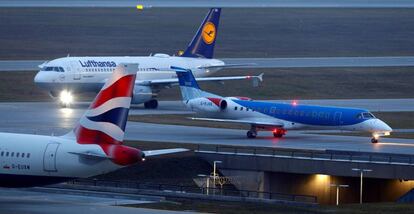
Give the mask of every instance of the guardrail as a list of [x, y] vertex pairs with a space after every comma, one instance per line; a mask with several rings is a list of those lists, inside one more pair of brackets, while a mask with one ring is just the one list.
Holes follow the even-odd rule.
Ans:
[[130, 181], [113, 181], [94, 179], [77, 179], [67, 183], [70, 184], [80, 185], [97, 186], [108, 187], [125, 188], [141, 190], [152, 190], [165, 192], [184, 193], [189, 193], [206, 195], [215, 196], [230, 196], [244, 198], [253, 198], [275, 200], [304, 203], [317, 203], [317, 197], [308, 195], [299, 195], [279, 193], [270, 192], [266, 192], [243, 190], [239, 190], [224, 188], [211, 188], [190, 186], [169, 184], [143, 183], [136, 182]]
[[253, 147], [239, 147], [216, 145], [203, 145], [199, 144], [196, 152], [207, 153], [232, 154], [237, 155], [249, 155], [269, 157], [288, 158], [318, 160], [343, 161], [353, 162], [368, 163], [395, 164], [393, 165], [414, 165], [414, 155], [384, 153], [359, 152], [355, 151], [326, 150], [307, 150], [299, 149], [277, 148]]

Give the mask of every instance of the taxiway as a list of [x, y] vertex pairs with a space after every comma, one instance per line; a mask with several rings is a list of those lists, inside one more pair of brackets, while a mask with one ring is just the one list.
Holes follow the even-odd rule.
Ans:
[[[244, 130], [209, 128], [203, 127], [154, 124], [148, 123], [128, 122], [126, 132], [126, 140], [132, 140], [183, 143], [224, 145], [241, 146], [253, 146], [282, 148], [336, 150], [395, 153], [402, 154], [414, 154], [414, 140], [410, 139], [401, 139], [385, 138], [382, 142], [375, 145], [371, 144], [368, 137], [339, 136], [333, 135], [323, 135], [315, 133], [315, 131], [290, 131], [283, 139], [274, 139], [269, 132], [260, 132], [258, 139], [246, 139]], [[0, 103], [0, 118], [2, 118], [2, 123], [0, 123], [0, 131], [5, 132], [11, 132], [37, 134], [52, 135], [62, 135], [70, 131], [74, 126], [78, 119], [88, 106], [88, 103], [79, 103], [72, 108], [64, 109], [59, 108], [55, 103], [47, 102], [40, 102], [36, 103]], [[136, 107], [131, 110], [130, 114], [164, 114], [191, 113], [183, 108], [180, 102], [176, 101], [160, 102], [160, 108], [157, 110], [147, 110], [140, 107]], [[384, 100], [383, 103], [392, 103], [396, 106], [400, 106], [399, 101], [393, 100]], [[402, 102], [414, 102], [411, 99], [399, 100]], [[392, 105], [388, 105], [387, 110], [394, 111]], [[369, 100], [359, 103], [369, 103]], [[378, 103], [381, 100], [373, 100]], [[353, 102], [353, 99], [347, 102]], [[414, 106], [410, 105], [412, 109]]]

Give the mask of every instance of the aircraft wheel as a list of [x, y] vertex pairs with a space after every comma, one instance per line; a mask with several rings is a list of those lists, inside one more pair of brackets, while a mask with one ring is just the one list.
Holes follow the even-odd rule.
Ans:
[[371, 140], [371, 144], [372, 142], [374, 144], [379, 142], [377, 138], [372, 138]]
[[283, 134], [277, 133], [273, 133], [273, 136], [276, 138], [282, 138], [283, 136]]
[[144, 103], [144, 107], [147, 109], [156, 109], [158, 106], [158, 101], [154, 99], [149, 101], [148, 101]]
[[257, 135], [258, 134], [252, 131], [248, 131], [247, 133], [247, 137], [250, 138], [256, 138]]

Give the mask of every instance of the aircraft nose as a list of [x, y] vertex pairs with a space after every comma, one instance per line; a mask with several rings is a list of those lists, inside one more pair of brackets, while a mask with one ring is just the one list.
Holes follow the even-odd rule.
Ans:
[[391, 127], [387, 124], [381, 120], [379, 119], [374, 119], [374, 121], [372, 121], [372, 128], [377, 131], [380, 132], [391, 132], [393, 131]]
[[44, 77], [43, 72], [40, 71], [35, 75], [34, 80], [35, 83], [39, 83], [44, 82]]

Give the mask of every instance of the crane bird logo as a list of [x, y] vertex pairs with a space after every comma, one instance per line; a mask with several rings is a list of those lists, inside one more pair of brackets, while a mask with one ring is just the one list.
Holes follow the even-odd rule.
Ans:
[[202, 33], [202, 37], [204, 41], [206, 44], [210, 44], [214, 42], [216, 35], [216, 28], [214, 24], [210, 22], [208, 22], [203, 26]]

